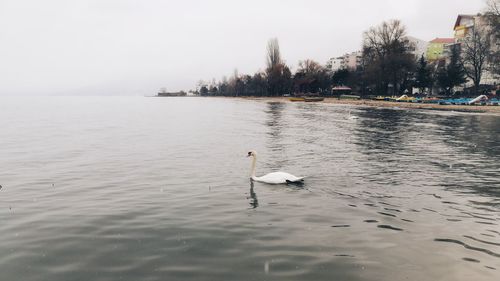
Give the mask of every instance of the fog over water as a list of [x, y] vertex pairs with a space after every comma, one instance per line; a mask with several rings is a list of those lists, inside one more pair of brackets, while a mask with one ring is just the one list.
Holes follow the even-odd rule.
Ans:
[[0, 6], [0, 95], [153, 95], [161, 86], [173, 91], [193, 89], [199, 79], [211, 80], [231, 75], [236, 68], [241, 73], [252, 73], [264, 67], [266, 41], [274, 36], [279, 39], [284, 60], [294, 69], [300, 59], [313, 59], [323, 64], [330, 58], [360, 49], [362, 32], [388, 19], [401, 19], [411, 35], [424, 40], [431, 40], [436, 37], [452, 37], [454, 23], [458, 14], [475, 14], [484, 8], [484, 0], [380, 0], [376, 1], [354, 0], [350, 1], [304, 0], [283, 1], [273, 0], [240, 1], [220, 0], [211, 1], [193, 0], [151, 1], [128, 0], [49, 0], [45, 1], [27, 0], [1, 0]]

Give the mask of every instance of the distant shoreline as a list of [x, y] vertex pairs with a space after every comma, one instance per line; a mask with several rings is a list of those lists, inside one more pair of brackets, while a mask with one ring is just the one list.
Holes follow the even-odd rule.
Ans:
[[[332, 98], [325, 98], [323, 102], [318, 103], [322, 103], [344, 105], [352, 105], [383, 108], [395, 108], [414, 109], [427, 110], [450, 111], [473, 113], [485, 113], [497, 115], [500, 115], [500, 106], [489, 106], [467, 105], [446, 105], [432, 104], [418, 103], [402, 102], [380, 101], [364, 99], [356, 100], [352, 100]], [[247, 100], [253, 100], [269, 102], [277, 102], [292, 103], [288, 97], [224, 97], [206, 97], [209, 98], [233, 98]]]

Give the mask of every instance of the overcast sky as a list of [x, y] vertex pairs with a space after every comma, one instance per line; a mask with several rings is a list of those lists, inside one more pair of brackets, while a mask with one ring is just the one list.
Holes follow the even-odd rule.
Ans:
[[236, 68], [241, 73], [251, 73], [264, 68], [267, 39], [278, 37], [284, 59], [294, 70], [299, 60], [310, 58], [324, 64], [329, 58], [360, 49], [362, 33], [370, 27], [390, 19], [401, 19], [412, 36], [429, 41], [436, 37], [452, 37], [454, 22], [458, 13], [477, 13], [484, 9], [484, 0], [254, 0], [84, 0], [0, 0], [0, 95], [154, 95], [161, 86], [171, 91], [193, 89], [200, 79], [209, 80], [232, 74]]

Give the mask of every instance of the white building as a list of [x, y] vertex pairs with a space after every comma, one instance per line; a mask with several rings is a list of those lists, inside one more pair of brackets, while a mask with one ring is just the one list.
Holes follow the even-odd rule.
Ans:
[[345, 68], [349, 70], [350, 71], [354, 71], [361, 65], [362, 59], [362, 52], [360, 51], [357, 51], [344, 55], [344, 60]]
[[346, 69], [350, 71], [353, 71], [357, 69], [357, 67], [361, 65], [362, 56], [362, 52], [360, 51], [355, 51], [357, 52], [347, 53], [342, 56], [333, 58], [332, 58], [328, 61], [327, 65], [331, 70], [333, 72], [337, 71], [341, 69]]
[[411, 53], [414, 54], [415, 58], [418, 60], [422, 55], [425, 57], [426, 57], [426, 53], [428, 48], [429, 42], [411, 36], [407, 36], [407, 38], [412, 45]]
[[338, 70], [343, 68], [343, 61], [344, 61], [343, 57], [337, 57], [335, 58], [331, 58], [327, 63], [327, 65], [332, 72], [334, 72], [338, 71]]

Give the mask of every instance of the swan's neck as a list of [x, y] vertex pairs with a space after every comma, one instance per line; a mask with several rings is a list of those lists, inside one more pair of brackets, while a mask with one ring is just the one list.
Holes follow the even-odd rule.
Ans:
[[250, 176], [252, 179], [256, 177], [255, 173], [256, 167], [256, 161], [257, 159], [256, 158], [258, 157], [254, 156], [253, 156], [251, 168], [251, 172]]

